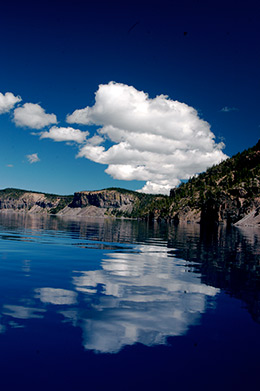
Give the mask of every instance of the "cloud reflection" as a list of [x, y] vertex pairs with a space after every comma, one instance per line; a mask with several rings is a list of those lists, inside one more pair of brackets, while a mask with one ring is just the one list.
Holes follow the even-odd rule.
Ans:
[[76, 272], [73, 281], [76, 290], [81, 293], [88, 309], [78, 313], [77, 322], [74, 314], [63, 312], [64, 316], [74, 324], [81, 325], [83, 332], [83, 343], [85, 348], [104, 353], [117, 353], [123, 346], [133, 344], [138, 342], [150, 346], [156, 344], [165, 344], [168, 336], [183, 335], [190, 326], [199, 323], [200, 315], [206, 310], [207, 297], [214, 297], [219, 290], [215, 288], [202, 284], [198, 275], [189, 272], [189, 268], [185, 261], [169, 256], [167, 249], [153, 246], [138, 246], [139, 253], [118, 253], [108, 254], [108, 258], [101, 260], [102, 270]]
[[77, 293], [73, 291], [62, 289], [52, 288], [44, 287], [46, 288], [41, 288], [35, 289], [36, 294], [38, 295], [35, 297], [40, 299], [42, 303], [48, 303], [56, 305], [71, 305], [76, 303], [77, 301]]
[[10, 316], [17, 319], [24, 319], [39, 318], [43, 318], [43, 314], [45, 311], [44, 309], [34, 308], [17, 305], [4, 305], [3, 308], [2, 314], [5, 315]]

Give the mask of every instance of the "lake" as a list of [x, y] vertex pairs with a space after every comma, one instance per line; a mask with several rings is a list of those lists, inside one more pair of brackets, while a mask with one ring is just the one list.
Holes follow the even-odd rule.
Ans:
[[175, 226], [162, 223], [151, 223], [126, 220], [73, 220], [50, 216], [35, 216], [9, 213], [0, 215], [0, 361], [1, 386], [3, 390], [143, 390], [252, 390], [258, 388], [260, 365], [260, 229], [248, 229], [219, 227], [211, 229], [194, 224]]

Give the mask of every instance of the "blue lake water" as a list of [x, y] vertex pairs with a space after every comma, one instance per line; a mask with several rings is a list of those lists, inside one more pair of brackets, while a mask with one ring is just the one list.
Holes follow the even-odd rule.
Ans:
[[8, 214], [0, 214], [0, 383], [3, 390], [72, 390], [76, 389], [93, 390], [250, 390], [258, 388], [260, 367], [260, 230], [218, 227], [214, 230], [203, 229], [198, 225], [174, 226], [163, 224], [121, 220], [73, 220], [51, 217]]

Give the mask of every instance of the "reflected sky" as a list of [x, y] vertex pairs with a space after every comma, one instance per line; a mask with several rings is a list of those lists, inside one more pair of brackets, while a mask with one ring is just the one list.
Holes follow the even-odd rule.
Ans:
[[[118, 251], [95, 251], [95, 256], [99, 257], [94, 270], [71, 270], [67, 278], [66, 284], [70, 285], [71, 289], [47, 286], [32, 288], [21, 300], [18, 296], [16, 305], [5, 303], [2, 308], [2, 316], [7, 319], [8, 326], [12, 328], [27, 326], [22, 321], [33, 319], [43, 319], [48, 312], [60, 314], [60, 323], [67, 323], [82, 330], [82, 344], [86, 350], [93, 350], [98, 353], [117, 353], [126, 345], [131, 345], [138, 343], [149, 346], [167, 343], [167, 337], [184, 335], [191, 325], [199, 324], [201, 314], [205, 312], [209, 300], [213, 300], [219, 289], [200, 283], [200, 275], [192, 272], [187, 262], [173, 256], [173, 249], [169, 250], [165, 245], [156, 246], [148, 244], [123, 247], [117, 246]], [[21, 264], [21, 269], [27, 277], [33, 275], [33, 261], [23, 260]], [[42, 283], [49, 279], [46, 275]], [[14, 319], [16, 323], [9, 319]]]
[[[199, 322], [200, 314], [204, 312], [207, 304], [207, 299], [213, 297], [218, 293], [218, 289], [201, 284], [199, 276], [190, 272], [188, 266], [185, 261], [169, 256], [167, 249], [148, 245], [138, 247], [139, 252], [135, 254], [121, 253], [111, 253], [108, 258], [101, 259], [102, 270], [98, 270], [78, 272], [74, 271], [73, 283], [77, 291], [84, 294], [88, 307], [88, 313], [83, 316], [80, 312], [76, 314], [77, 318], [77, 324], [81, 325], [83, 332], [83, 344], [86, 349], [92, 349], [98, 352], [117, 352], [125, 345], [130, 345], [138, 342], [148, 346], [166, 343], [168, 336], [184, 335], [189, 326]], [[75, 313], [72, 319], [75, 325]]]
[[46, 311], [43, 309], [36, 308], [21, 306], [23, 305], [4, 305], [3, 308], [2, 314], [16, 319], [26, 319], [39, 318], [37, 319], [43, 318], [43, 313]]
[[41, 288], [35, 289], [36, 295], [35, 297], [41, 299], [39, 300], [43, 303], [48, 303], [58, 305], [71, 305], [76, 304], [77, 300], [77, 293], [75, 292], [63, 289], [52, 288], [44, 287], [46, 288]]
[[111, 389], [115, 390], [174, 389], [214, 390], [225, 389], [255, 389], [259, 370], [260, 276], [259, 249], [260, 231], [218, 228], [211, 231], [194, 224], [182, 226], [122, 220], [76, 220], [44, 216], [0, 215], [0, 351], [1, 383], [5, 389], [45, 390], [82, 388], [82, 384], [96, 390]]
[[[225, 272], [225, 282], [227, 275], [226, 251], [232, 252], [234, 245], [240, 267], [244, 265], [240, 254], [248, 254], [248, 248], [252, 246], [251, 263], [247, 262], [247, 268], [255, 265], [252, 256], [258, 249], [258, 234], [241, 236], [237, 230], [228, 235], [221, 229], [215, 233], [203, 235], [197, 225], [176, 228], [168, 226], [148, 225], [141, 222], [97, 220], [93, 221], [65, 220], [40, 216], [12, 215], [0, 217], [1, 251], [1, 267], [2, 271], [0, 332], [5, 333], [10, 328], [27, 327], [32, 319], [43, 323], [51, 318], [62, 325], [64, 323], [81, 330], [82, 344], [86, 350], [92, 350], [98, 353], [118, 353], [124, 346], [139, 343], [148, 346], [167, 344], [168, 337], [185, 335], [192, 325], [198, 325], [207, 309], [213, 307], [220, 289], [220, 283], [215, 276]], [[222, 273], [222, 263], [226, 268]]]

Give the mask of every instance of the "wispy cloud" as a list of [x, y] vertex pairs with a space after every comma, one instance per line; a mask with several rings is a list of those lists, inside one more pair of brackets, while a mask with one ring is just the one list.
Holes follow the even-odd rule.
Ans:
[[49, 125], [57, 123], [57, 118], [55, 114], [47, 114], [43, 108], [38, 104], [29, 103], [25, 103], [22, 107], [18, 107], [18, 108], [14, 110], [14, 121], [16, 126], [33, 128], [34, 129], [41, 129]]
[[67, 117], [67, 122], [89, 125], [101, 125], [98, 134], [114, 144], [106, 150], [104, 146], [87, 143], [80, 148], [78, 157], [84, 157], [98, 163], [108, 165], [106, 172], [116, 179], [123, 180], [138, 180], [147, 181], [141, 191], [151, 193], [168, 193], [171, 188], [178, 185], [181, 179], [187, 179], [191, 176], [204, 170], [208, 167], [223, 160], [227, 157], [222, 151], [224, 144], [214, 142], [215, 135], [211, 132], [209, 123], [199, 118], [197, 111], [184, 103], [172, 100], [164, 95], [159, 95], [153, 99], [149, 98], [148, 94], [137, 90], [134, 87], [118, 83], [111, 82], [106, 85], [100, 85], [96, 94], [94, 106], [75, 111]]
[[14, 107], [16, 103], [20, 102], [22, 100], [20, 96], [14, 96], [14, 94], [10, 92], [3, 94], [0, 91], [0, 114], [2, 114], [8, 112]]
[[224, 112], [238, 111], [240, 109], [233, 107], [228, 107], [226, 106], [224, 107], [219, 111]]
[[38, 157], [38, 153], [34, 153], [32, 154], [26, 155], [27, 158], [30, 164], [35, 163], [40, 161], [40, 158]]

